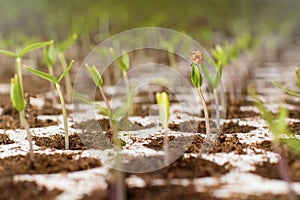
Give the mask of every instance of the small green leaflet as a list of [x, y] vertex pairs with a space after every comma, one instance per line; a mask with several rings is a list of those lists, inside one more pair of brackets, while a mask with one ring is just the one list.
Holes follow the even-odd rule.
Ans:
[[29, 45], [25, 47], [17, 54], [19, 58], [20, 57], [21, 58], [22, 57], [29, 52], [30, 52], [37, 49], [44, 47], [48, 45], [53, 44], [53, 40], [50, 41], [46, 42], [45, 42], [36, 43]]
[[95, 65], [91, 66], [89, 66], [86, 62], [86, 67], [92, 78], [94, 83], [97, 87], [102, 88], [103, 86], [103, 80], [100, 74]]
[[197, 66], [198, 65], [192, 64], [191, 79], [193, 83], [196, 88], [200, 88], [202, 84], [202, 77]]
[[20, 81], [17, 75], [15, 75], [14, 78], [11, 79], [11, 84], [10, 95], [13, 105], [17, 111], [21, 111], [24, 110], [26, 105], [23, 94], [21, 87]]

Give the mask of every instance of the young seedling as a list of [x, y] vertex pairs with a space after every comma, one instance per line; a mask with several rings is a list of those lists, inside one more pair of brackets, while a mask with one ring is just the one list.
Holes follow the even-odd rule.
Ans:
[[102, 97], [105, 103], [107, 109], [101, 109], [101, 110], [106, 112], [104, 112], [109, 118], [109, 124], [112, 130], [114, 127], [114, 121], [111, 107], [109, 103], [108, 99], [105, 94], [103, 90], [103, 80], [100, 74], [95, 65], [91, 66], [89, 66], [86, 62], [86, 67], [88, 71], [91, 76], [94, 83], [99, 90]]
[[46, 42], [36, 43], [29, 45], [25, 47], [19, 51], [13, 52], [5, 50], [0, 49], [0, 54], [2, 54], [10, 57], [15, 59], [16, 61], [17, 66], [16, 71], [18, 76], [19, 82], [20, 80], [21, 91], [24, 95], [23, 87], [22, 76], [22, 67], [21, 69], [22, 61], [21, 63], [23, 56], [30, 52], [34, 51], [34, 50], [42, 48], [53, 43], [52, 39], [51, 41]]
[[166, 152], [165, 160], [165, 164], [167, 165], [169, 160], [167, 144], [168, 142], [168, 123], [170, 116], [170, 104], [168, 96], [169, 95], [165, 92], [161, 92], [163, 93], [156, 93], [156, 99], [157, 103], [159, 106], [159, 116], [161, 122], [162, 122], [164, 129], [163, 127], [164, 139], [164, 144], [163, 144], [165, 152]]
[[69, 72], [74, 62], [74, 60], [72, 60], [69, 65], [64, 71], [58, 79], [54, 76], [48, 73], [43, 72], [38, 70], [33, 69], [27, 66], [25, 66], [25, 69], [34, 74], [55, 84], [57, 91], [59, 95], [61, 105], [63, 114], [64, 125], [65, 137], [65, 149], [69, 149], [69, 142], [68, 127], [67, 114], [66, 110], [65, 101], [62, 93], [60, 84], [62, 80]]
[[[117, 63], [119, 67], [121, 70], [122, 74], [124, 78], [125, 84], [128, 92], [130, 90], [129, 85], [127, 74], [128, 71], [130, 67], [130, 59], [128, 54], [124, 51], [122, 51], [123, 55], [121, 57], [117, 59]], [[115, 57], [117, 57], [117, 56], [114, 50], [112, 49], [114, 48], [110, 48], [109, 50], [111, 54]]]
[[[206, 55], [199, 51], [194, 51], [191, 56], [192, 66], [192, 80], [194, 84], [198, 91], [199, 95], [200, 96], [202, 95], [201, 99], [203, 96], [202, 92], [200, 93], [199, 91], [201, 91], [202, 77], [198, 69], [197, 64], [200, 65], [201, 68], [206, 77], [213, 88], [213, 92], [215, 97], [216, 109], [216, 125], [218, 130], [220, 130], [220, 115], [219, 96], [217, 90], [220, 84], [222, 76], [222, 60], [217, 63], [216, 63]], [[216, 67], [216, 74], [214, 79], [212, 76], [203, 62], [205, 60], [211, 64]], [[205, 101], [203, 97], [203, 100], [201, 100], [203, 105], [205, 104]], [[209, 123], [206, 119], [206, 123]], [[208, 119], [208, 115], [207, 113], [207, 117]], [[195, 84], [196, 82], [197, 86]]]
[[[275, 85], [276, 86], [282, 90], [286, 93], [292, 96], [294, 96], [300, 98], [300, 91], [296, 91], [288, 88], [277, 81], [273, 81], [273, 82]], [[297, 67], [295, 70], [295, 80], [296, 78], [298, 88], [300, 89], [300, 69]]]
[[199, 52], [194, 52], [198, 54], [192, 59], [192, 65], [191, 78], [192, 82], [196, 88], [202, 104], [204, 112], [205, 121], [206, 133], [207, 137], [211, 136], [210, 135], [210, 131], [209, 116], [207, 107], [205, 99], [202, 92], [201, 88], [203, 81], [202, 76], [196, 64], [200, 64], [203, 62], [203, 58], [201, 53]]
[[[79, 36], [75, 33], [70, 37], [63, 41], [58, 43], [56, 48], [59, 61], [60, 61], [63, 72], [64, 71], [68, 68], [68, 65], [65, 56], [65, 52], [69, 47], [75, 43], [78, 37]], [[66, 74], [65, 81], [66, 95], [66, 99], [69, 103], [71, 101], [72, 93], [72, 85], [71, 81], [70, 76], [69, 74]]]
[[31, 134], [29, 129], [29, 125], [25, 117], [25, 110], [26, 104], [22, 90], [21, 85], [21, 83], [17, 74], [15, 74], [14, 78], [11, 79], [11, 84], [10, 95], [12, 103], [15, 109], [19, 112], [20, 118], [23, 123], [23, 126], [25, 129], [26, 130], [29, 143], [29, 150], [30, 160], [32, 161], [34, 160], [34, 156], [33, 151]]
[[[275, 151], [279, 154], [281, 158], [278, 164], [279, 164], [279, 169], [280, 173], [284, 180], [288, 182], [289, 184], [289, 191], [290, 199], [294, 199], [293, 191], [290, 184], [290, 178], [288, 172], [288, 168], [285, 157], [280, 147], [280, 142], [283, 134], [289, 137], [292, 137], [293, 135], [289, 130], [286, 121], [285, 121], [288, 116], [288, 112], [287, 112], [286, 108], [280, 107], [279, 112], [277, 116], [274, 116], [272, 112], [266, 107], [264, 103], [257, 95], [254, 88], [248, 88], [248, 91], [251, 96], [255, 99], [256, 103], [262, 117], [267, 124], [274, 138], [273, 143]], [[281, 140], [284, 142], [293, 150], [296, 150], [299, 154], [300, 150], [299, 152], [300, 141], [296, 138], [291, 138], [293, 139], [285, 140]]]
[[[15, 59], [17, 65], [16, 68], [16, 73], [17, 73], [20, 84], [20, 88], [23, 95], [24, 96], [23, 82], [22, 71], [21, 64], [22, 66], [22, 60], [23, 56], [30, 52], [34, 51], [34, 50], [42, 48], [53, 43], [52, 39], [51, 41], [46, 42], [36, 43], [29, 45], [25, 47], [19, 51], [13, 52], [5, 50], [0, 49], [0, 54], [2, 54], [10, 57]], [[21, 118], [20, 117], [21, 123], [23, 126], [25, 125]]]

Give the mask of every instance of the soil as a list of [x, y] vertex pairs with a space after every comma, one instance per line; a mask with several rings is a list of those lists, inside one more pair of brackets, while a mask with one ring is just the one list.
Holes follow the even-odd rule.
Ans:
[[[192, 178], [212, 176], [217, 177], [228, 172], [228, 171], [224, 166], [220, 166], [213, 162], [200, 158], [191, 157], [187, 158], [182, 156], [176, 160], [176, 161], [165, 167], [155, 171], [147, 173], [127, 173], [127, 176], [132, 175], [140, 176], [148, 183], [153, 179], [165, 179], [169, 180], [173, 178]], [[143, 165], [141, 163], [147, 163], [151, 164], [156, 163], [159, 159], [162, 163], [164, 158], [156, 156], [150, 157], [142, 158], [135, 158], [131, 160], [130, 166], [139, 168], [142, 167], [146, 167]], [[143, 158], [149, 160], [146, 162], [143, 162]], [[151, 158], [154, 162], [148, 162]]]
[[0, 134], [0, 145], [11, 144], [15, 142], [9, 138], [6, 134]]
[[295, 133], [296, 134], [300, 134], [300, 122], [289, 122], [288, 125], [289, 130]]
[[[286, 162], [289, 168], [288, 173], [292, 181], [300, 182], [300, 156], [295, 154], [294, 152], [291, 152], [285, 144], [280, 144], [280, 148], [283, 153], [284, 157], [284, 162]], [[261, 175], [260, 176], [272, 179], [283, 179], [281, 175], [279, 169], [279, 165], [276, 163], [264, 162], [259, 164], [258, 164], [254, 167], [256, 167], [255, 171], [252, 172], [259, 175]]]
[[57, 189], [49, 190], [44, 186], [38, 185], [38, 184], [34, 182], [22, 181], [15, 182], [12, 177], [1, 177], [0, 182], [0, 199], [3, 200], [20, 200], [27, 199], [42, 200], [46, 199], [53, 200], [63, 191], [61, 191]]
[[[2, 112], [0, 116], [0, 129], [21, 129], [22, 127], [20, 123], [20, 119], [18, 111], [14, 109], [11, 103], [10, 103], [3, 106], [1, 107], [3, 108]], [[57, 125], [57, 122], [54, 121], [49, 119], [46, 120], [42, 120], [38, 119], [38, 113], [36, 109], [31, 105], [29, 101], [27, 101], [27, 103], [25, 111], [25, 116], [31, 128], [44, 127], [53, 125]]]
[[[61, 149], [65, 149], [65, 143], [64, 136], [62, 135], [57, 134], [52, 136], [46, 137], [33, 137], [33, 140], [35, 140], [35, 144], [43, 148]], [[70, 150], [84, 150], [88, 149], [86, 147], [82, 142], [78, 134], [74, 134], [69, 136], [69, 146]]]
[[[236, 123], [231, 122], [229, 123], [225, 123], [223, 127], [223, 133], [221, 133], [218, 139], [210, 151], [212, 153], [219, 153], [224, 152], [222, 153], [234, 152], [238, 154], [246, 154], [242, 149], [247, 147], [245, 143], [241, 143], [235, 133], [247, 133], [252, 130], [256, 130], [256, 127], [245, 125], [246, 126], [241, 126]], [[199, 134], [195, 134], [193, 139], [191, 145], [186, 147], [186, 153], [199, 153], [201, 145], [203, 144], [204, 140]], [[164, 137], [153, 137], [147, 139], [147, 143], [142, 145], [155, 150], [162, 150], [164, 142]], [[181, 137], [174, 142], [174, 136], [169, 136], [167, 141], [173, 141], [168, 147], [169, 149], [176, 148], [176, 146], [180, 146], [187, 145], [183, 142], [187, 141], [191, 141], [191, 138], [187, 138]], [[198, 127], [198, 132], [205, 133], [205, 125], [202, 121]], [[180, 125], [176, 124], [169, 124], [169, 129], [170, 127], [174, 131], [178, 131]], [[190, 123], [185, 123], [181, 126], [185, 128], [185, 124], [189, 124]], [[230, 136], [225, 134], [231, 134]]]
[[102, 166], [99, 160], [94, 158], [80, 157], [80, 154], [48, 154], [50, 155], [42, 154], [34, 154], [35, 158], [35, 162], [31, 162], [28, 154], [24, 156], [24, 155], [13, 156], [7, 157], [0, 159], [0, 176], [14, 175], [19, 174], [46, 174], [64, 172], [70, 172], [84, 170]]

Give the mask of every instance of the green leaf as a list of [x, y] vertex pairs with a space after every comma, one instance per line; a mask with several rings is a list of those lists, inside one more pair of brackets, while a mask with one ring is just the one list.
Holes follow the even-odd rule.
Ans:
[[55, 49], [52, 43], [48, 48], [46, 47], [43, 48], [43, 61], [46, 65], [49, 69], [50, 66], [52, 69], [55, 63], [56, 57], [56, 55]]
[[214, 84], [213, 83], [213, 88], [216, 89], [219, 85], [221, 81], [222, 75], [222, 64], [220, 60], [219, 63], [217, 65], [217, 71]]
[[17, 58], [17, 55], [13, 52], [8, 51], [4, 50], [0, 50], [0, 54], [2, 54], [13, 58]]
[[17, 75], [15, 75], [14, 78], [11, 79], [11, 84], [10, 95], [12, 102], [13, 105], [17, 111], [21, 111], [25, 109], [26, 104], [23, 93], [21, 87], [20, 81]]
[[170, 103], [168, 98], [168, 94], [165, 92], [161, 92], [163, 93], [156, 93], [156, 97], [157, 103], [159, 106], [159, 114], [161, 122], [165, 125], [163, 126], [167, 126], [168, 120], [169, 122], [170, 114]]
[[78, 37], [77, 33], [73, 33], [75, 34], [72, 34], [72, 36], [63, 41], [59, 43], [57, 48], [58, 50], [58, 51], [62, 52], [66, 51], [66, 49], [70, 47], [77, 39]]
[[198, 65], [192, 64], [191, 79], [193, 83], [196, 88], [200, 88], [202, 84], [202, 77], [197, 66]]
[[103, 86], [103, 80], [100, 74], [95, 65], [91, 66], [89, 66], [86, 62], [86, 67], [91, 76], [93, 80], [95, 85], [100, 88], [104, 87]]
[[27, 70], [32, 73], [38, 76], [51, 82], [57, 84], [59, 83], [57, 79], [54, 76], [44, 72], [37, 70], [31, 68], [27, 66], [24, 66], [26, 70]]
[[42, 42], [29, 45], [24, 48], [18, 53], [18, 57], [20, 57], [20, 58], [24, 56], [26, 54], [37, 49], [44, 47], [53, 43], [53, 40], [46, 42]]
[[128, 111], [132, 105], [134, 96], [134, 92], [130, 92], [127, 96], [125, 101], [119, 109], [118, 107], [118, 110], [114, 113], [114, 117], [118, 119], [119, 118], [124, 117]]
[[74, 60], [72, 60], [69, 65], [61, 75], [58, 80], [58, 83], [60, 83], [63, 78], [68, 74], [71, 69], [71, 67], [72, 67], [74, 62], [76, 61]]
[[123, 56], [121, 58], [122, 71], [125, 73], [126, 72], [129, 70], [130, 60], [129, 55], [127, 53], [123, 52]]
[[201, 64], [201, 68], [206, 77], [211, 85], [214, 85], [215, 81], [212, 77], [206, 66], [203, 64]]
[[288, 88], [277, 81], [273, 81], [273, 84], [282, 90], [286, 93], [293, 96], [300, 98], [300, 92], [295, 91]]

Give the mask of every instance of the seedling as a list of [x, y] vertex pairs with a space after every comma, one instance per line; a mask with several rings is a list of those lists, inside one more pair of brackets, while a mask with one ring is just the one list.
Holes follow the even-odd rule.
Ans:
[[[133, 100], [133, 92], [130, 92], [123, 105], [115, 111], [113, 111], [107, 98], [103, 90], [103, 80], [100, 74], [95, 65], [91, 66], [87, 65], [86, 63], [86, 67], [93, 80], [94, 83], [99, 90], [102, 97], [105, 103], [106, 107], [107, 108], [104, 108], [98, 104], [95, 104], [95, 106], [101, 113], [109, 118], [109, 123], [111, 128], [115, 135], [116, 133], [114, 132], [118, 131], [119, 127], [119, 121], [124, 118], [129, 109], [130, 111]], [[82, 99], [87, 102], [89, 103], [93, 102], [88, 99], [84, 97], [80, 99]], [[132, 126], [132, 125], [128, 120], [126, 126]]]
[[[65, 51], [73, 44], [74, 44], [78, 37], [78, 36], [75, 32], [72, 36], [63, 41], [58, 43], [56, 48], [59, 61], [60, 61], [63, 72], [64, 71], [68, 68], [68, 65], [65, 56]], [[67, 101], [70, 102], [72, 94], [72, 85], [69, 73], [67, 73], [65, 79], [66, 97]]]
[[[273, 82], [275, 85], [286, 93], [292, 96], [294, 96], [300, 98], [300, 91], [296, 91], [288, 88], [277, 81], [273, 81]], [[297, 67], [295, 70], [295, 80], [296, 78], [298, 88], [300, 89], [300, 69]]]
[[194, 52], [197, 53], [192, 61], [193, 61], [192, 65], [191, 78], [192, 82], [196, 88], [202, 104], [204, 112], [205, 121], [206, 133], [207, 137], [211, 136], [210, 135], [210, 131], [209, 116], [207, 107], [205, 99], [202, 92], [201, 88], [203, 81], [202, 76], [196, 64], [197, 63], [201, 64], [203, 62], [203, 58], [201, 53], [199, 52]]
[[[281, 141], [287, 144], [289, 148], [299, 154], [300, 150], [300, 142], [297, 138], [293, 137], [294, 134], [289, 131], [286, 121], [285, 121], [288, 116], [288, 113], [286, 108], [282, 107], [279, 108], [279, 112], [277, 116], [274, 116], [272, 112], [266, 107], [264, 103], [257, 95], [254, 89], [249, 87], [248, 91], [250, 94], [255, 100], [258, 108], [262, 117], [267, 124], [274, 138], [273, 143], [275, 151], [280, 155], [281, 159], [279, 162], [279, 169], [280, 173], [284, 180], [285, 180], [290, 183], [290, 178], [288, 172], [288, 168], [287, 163], [286, 163], [284, 154], [281, 152], [280, 145], [280, 141]], [[290, 184], [289, 183], [289, 188], [291, 192], [288, 194], [293, 195], [292, 189]], [[282, 135], [286, 136], [291, 138], [282, 140]], [[295, 199], [290, 196], [291, 198], [289, 199]]]
[[34, 51], [34, 50], [42, 48], [53, 43], [52, 39], [51, 41], [46, 42], [36, 43], [29, 45], [25, 47], [19, 51], [13, 52], [5, 50], [0, 50], [0, 54], [6, 55], [15, 59], [16, 61], [17, 67], [16, 71], [18, 76], [19, 82], [20, 80], [21, 92], [24, 94], [23, 88], [22, 75], [21, 61], [24, 55], [25, 55], [30, 52]]
[[229, 42], [225, 42], [223, 46], [223, 47], [220, 45], [216, 45], [215, 47], [211, 52], [217, 63], [221, 62], [223, 66], [227, 66], [231, 61], [237, 58], [238, 54], [238, 50], [236, 46], [228, 43]]
[[[130, 87], [129, 89], [129, 84], [128, 80], [127, 73], [130, 67], [130, 59], [128, 54], [124, 51], [122, 51], [123, 55], [118, 59], [117, 59], [117, 63], [119, 67], [121, 70], [122, 74], [124, 78], [125, 84], [128, 91], [129, 91]], [[114, 48], [109, 48], [110, 53], [116, 58], [118, 57], [117, 56], [114, 50], [112, 49]]]
[[33, 151], [31, 134], [29, 129], [29, 125], [25, 117], [25, 110], [26, 104], [22, 90], [21, 85], [21, 83], [17, 74], [15, 74], [14, 78], [11, 79], [11, 84], [10, 95], [12, 103], [15, 109], [19, 112], [20, 118], [23, 123], [23, 126], [26, 130], [29, 143], [29, 150], [30, 160], [32, 161], [34, 160], [34, 156]]
[[170, 104], [167, 93], [165, 92], [161, 92], [163, 93], [156, 93], [156, 99], [157, 103], [159, 106], [159, 117], [161, 122], [162, 122], [164, 129], [164, 131], [163, 131], [165, 135], [164, 138], [164, 149], [166, 153], [165, 159], [165, 163], [167, 166], [169, 158], [167, 146], [168, 140], [168, 123], [170, 116]]
[[[29, 45], [25, 47], [19, 51], [13, 52], [5, 50], [0, 50], [0, 54], [2, 54], [10, 57], [15, 59], [17, 65], [16, 70], [17, 76], [18, 74], [18, 79], [20, 83], [20, 89], [24, 96], [23, 82], [22, 71], [21, 65], [23, 56], [30, 52], [34, 51], [34, 50], [42, 48], [53, 43], [52, 39], [51, 41], [46, 42], [36, 43]], [[24, 123], [25, 122], [21, 121], [21, 124], [24, 125]]]
[[34, 74], [55, 84], [57, 91], [59, 95], [61, 105], [62, 109], [64, 122], [65, 140], [65, 149], [69, 149], [69, 142], [68, 127], [67, 114], [66, 110], [65, 101], [62, 93], [60, 84], [62, 80], [69, 72], [74, 62], [74, 60], [72, 60], [69, 65], [64, 71], [58, 79], [54, 76], [48, 73], [43, 72], [38, 70], [33, 69], [27, 66], [25, 66], [25, 69]]

